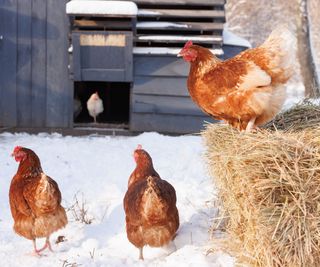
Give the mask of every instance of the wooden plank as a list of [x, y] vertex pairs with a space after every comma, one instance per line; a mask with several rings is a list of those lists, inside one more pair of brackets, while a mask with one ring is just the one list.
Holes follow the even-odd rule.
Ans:
[[0, 34], [2, 37], [0, 41], [0, 64], [1, 68], [0, 75], [0, 102], [0, 126], [13, 127], [17, 125], [17, 104], [16, 100], [17, 88], [16, 78], [17, 66], [17, 0], [2, 0], [0, 12]]
[[47, 81], [46, 79], [47, 87], [47, 98], [46, 123], [47, 127], [68, 127], [70, 124], [72, 114], [69, 107], [73, 95], [68, 78], [68, 20], [65, 11], [65, 7], [67, 0], [55, 1], [57, 0], [47, 0], [47, 52], [46, 56], [47, 60]]
[[123, 18], [132, 19], [136, 16], [134, 15], [116, 14], [111, 14], [93, 13], [88, 13], [85, 12], [81, 13], [73, 13], [68, 15], [71, 16], [75, 18], [78, 17], [90, 17], [99, 18], [97, 17], [104, 18]]
[[126, 81], [126, 71], [123, 69], [97, 69], [92, 68], [88, 69], [81, 69], [81, 79], [78, 81], [103, 81], [116, 82], [131, 81], [130, 79]]
[[154, 21], [156, 22], [138, 22], [137, 25], [137, 30], [155, 30], [159, 31], [163, 30], [170, 31], [170, 30], [175, 31], [177, 30], [182, 31], [222, 31], [224, 26], [223, 25], [225, 24], [214, 22], [215, 23], [201, 22], [160, 22]]
[[[133, 2], [134, 2], [139, 5], [143, 4], [144, 5], [150, 4], [151, 5], [188, 5], [207, 6], [222, 6], [225, 4], [225, 0], [173, 0], [133, 0]], [[126, 1], [130, 1], [132, 0], [123, 0]]]
[[144, 95], [138, 95], [132, 94], [132, 111], [136, 113], [141, 113], [172, 114], [185, 115], [200, 116], [204, 116], [204, 114], [193, 102], [190, 97], [172, 96], [166, 96]]
[[189, 97], [189, 93], [187, 87], [187, 80], [185, 77], [181, 78], [175, 77], [157, 77], [135, 76], [134, 82], [132, 90], [133, 94], [140, 94], [157, 95], [178, 96], [182, 96]]
[[32, 121], [31, 112], [32, 103], [31, 86], [32, 86], [31, 79], [31, 44], [32, 36], [31, 23], [32, 19], [31, 15], [32, 7], [32, 1], [18, 1], [18, 14], [17, 18], [18, 22], [18, 30], [17, 51], [18, 55], [17, 60], [17, 126], [22, 127], [30, 126]]
[[73, 70], [74, 80], [77, 81], [81, 81], [81, 53], [80, 38], [80, 34], [78, 33], [72, 33], [72, 43], [73, 49], [72, 56], [73, 66]]
[[197, 43], [210, 44], [222, 44], [222, 36], [212, 35], [202, 35], [194, 36], [190, 35], [186, 36], [176, 35], [153, 35], [139, 34], [135, 39], [136, 42], [143, 43], [155, 42], [158, 43], [184, 43], [190, 40]]
[[134, 58], [134, 75], [141, 76], [152, 76], [187, 77], [189, 73], [189, 64], [180, 58], [178, 58], [175, 56], [156, 56], [148, 57], [150, 56], [135, 55]]
[[46, 11], [47, 1], [39, 0], [32, 0], [32, 65], [32, 100], [31, 104], [32, 110], [31, 109], [32, 117], [32, 127], [45, 127], [46, 125], [46, 60], [46, 34], [47, 30], [46, 23]]
[[124, 54], [127, 49], [125, 42], [123, 47], [116, 46], [102, 45], [101, 46], [89, 45], [81, 46], [81, 56], [80, 54], [81, 62], [81, 69], [89, 68], [114, 69], [126, 69], [125, 55]]
[[211, 118], [207, 117], [195, 116], [175, 115], [161, 114], [148, 114], [134, 113], [131, 115], [130, 128], [131, 131], [155, 131], [165, 133], [185, 134], [192, 133], [200, 133], [200, 131], [204, 129], [205, 124], [208, 122], [214, 122]]
[[164, 17], [179, 18], [198, 18], [196, 19], [203, 18], [217, 18], [224, 19], [225, 17], [225, 12], [222, 10], [196, 10], [196, 12], [193, 10], [170, 9], [169, 9], [139, 9], [138, 12], [138, 17], [155, 17], [160, 18]]
[[[178, 53], [180, 52], [182, 47], [181, 48], [167, 47], [149, 47], [146, 45], [145, 47], [141, 46], [142, 47], [134, 47], [133, 49], [133, 53], [137, 56], [145, 56], [152, 57], [161, 55], [165, 56], [169, 56], [174, 57], [176, 58]], [[214, 48], [216, 49], [210, 49], [211, 52], [217, 56], [221, 57], [224, 53], [225, 52], [221, 49]]]
[[121, 29], [130, 29], [132, 28], [132, 24], [131, 20], [125, 21], [103, 21], [83, 20], [74, 20], [73, 26], [75, 27], [79, 27], [89, 29], [105, 29], [103, 30], [110, 29], [116, 29], [114, 30]]
[[133, 81], [133, 35], [132, 33], [128, 33], [127, 35], [126, 33], [126, 48], [124, 52], [126, 54], [124, 55], [125, 61], [125, 77], [124, 81]]

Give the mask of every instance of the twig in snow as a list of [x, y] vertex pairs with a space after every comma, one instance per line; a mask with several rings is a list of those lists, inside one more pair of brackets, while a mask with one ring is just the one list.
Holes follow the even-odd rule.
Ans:
[[67, 211], [70, 211], [76, 221], [87, 224], [91, 224], [93, 220], [93, 218], [90, 218], [88, 215], [88, 209], [86, 206], [86, 201], [84, 200], [83, 193], [82, 195], [82, 199], [80, 202], [78, 199], [78, 192], [74, 197], [75, 203], [69, 207], [68, 206]]
[[90, 250], [89, 252], [91, 259], [94, 259], [95, 252], [95, 248], [94, 247], [92, 253]]

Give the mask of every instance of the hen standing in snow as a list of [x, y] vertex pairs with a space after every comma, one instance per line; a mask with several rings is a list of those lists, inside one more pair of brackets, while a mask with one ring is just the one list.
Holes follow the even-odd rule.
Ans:
[[176, 205], [176, 195], [174, 187], [166, 181], [161, 179], [159, 175], [154, 169], [150, 155], [139, 145], [134, 152], [134, 158], [137, 165], [130, 177], [128, 183], [128, 189], [124, 198], [124, 206], [126, 217], [126, 226], [127, 236], [130, 242], [138, 248], [140, 252], [139, 259], [143, 259], [143, 248], [146, 244], [152, 247], [160, 247], [165, 245], [175, 238], [176, 232], [179, 226], [179, 217]]
[[[67, 224], [67, 218], [65, 210], [61, 205], [61, 194], [56, 182], [45, 174], [43, 173], [39, 158], [32, 150], [22, 147], [17, 146], [13, 151], [12, 155], [19, 164], [18, 170], [11, 182], [9, 194], [10, 205], [12, 216], [14, 220], [14, 229], [16, 233], [24, 237], [33, 241], [34, 251], [34, 255], [40, 255], [40, 252], [47, 248], [52, 251], [51, 245], [49, 239], [50, 235]], [[44, 247], [40, 249], [36, 249], [36, 238], [42, 238], [45, 237], [46, 241]]]
[[90, 116], [94, 118], [94, 122], [97, 123], [96, 118], [99, 114], [103, 112], [104, 109], [102, 100], [100, 98], [97, 92], [94, 92], [90, 97], [87, 102], [87, 108], [90, 115]]
[[193, 45], [191, 41], [187, 42], [185, 46], [178, 55], [183, 57], [185, 61], [190, 62], [191, 66], [187, 84], [190, 95], [194, 102], [205, 112], [217, 119], [226, 121], [231, 125], [239, 129], [248, 131], [271, 120], [280, 110], [286, 97], [284, 85], [292, 74], [293, 65], [296, 56], [295, 52], [296, 42], [296, 38], [287, 28], [282, 26], [274, 30], [266, 41], [260, 46], [256, 48], [246, 50], [233, 58], [223, 61], [214, 56], [209, 50], [200, 46]]

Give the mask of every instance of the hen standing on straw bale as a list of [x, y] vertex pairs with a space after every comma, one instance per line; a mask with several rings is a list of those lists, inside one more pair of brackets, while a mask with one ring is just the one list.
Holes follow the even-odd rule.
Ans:
[[128, 183], [128, 189], [124, 198], [124, 206], [126, 217], [126, 226], [127, 236], [130, 242], [138, 248], [140, 252], [139, 259], [143, 259], [143, 248], [146, 244], [152, 247], [161, 247], [167, 244], [175, 238], [177, 230], [179, 226], [179, 217], [176, 205], [176, 195], [174, 187], [166, 181], [160, 178], [159, 174], [154, 169], [150, 155], [139, 145], [134, 152], [134, 158], [137, 165], [130, 177]]
[[[47, 248], [52, 251], [51, 245], [49, 239], [50, 235], [67, 224], [67, 218], [65, 210], [61, 205], [61, 194], [56, 182], [45, 174], [43, 173], [39, 158], [32, 150], [17, 146], [12, 155], [19, 164], [18, 170], [16, 174], [13, 178], [10, 187], [9, 195], [11, 212], [14, 220], [14, 228], [15, 232], [24, 237], [33, 241], [34, 250], [33, 254], [38, 255]], [[36, 249], [36, 238], [42, 238], [45, 237], [46, 241], [44, 247], [40, 249]]]
[[96, 118], [99, 114], [103, 112], [104, 109], [103, 102], [99, 96], [97, 92], [94, 92], [90, 97], [87, 102], [87, 108], [90, 116], [94, 118], [94, 122], [96, 123], [97, 122]]
[[260, 46], [256, 48], [246, 50], [233, 58], [223, 61], [219, 59], [207, 49], [197, 45], [193, 45], [191, 41], [188, 41], [178, 55], [183, 57], [185, 61], [190, 62], [191, 66], [187, 84], [190, 95], [194, 102], [205, 112], [217, 119], [226, 121], [235, 128], [248, 131], [271, 120], [277, 114], [281, 108], [285, 99], [286, 94], [284, 85], [292, 74], [293, 65], [296, 55], [295, 51], [296, 43], [296, 38], [286, 27], [282, 26], [275, 29], [264, 43]]

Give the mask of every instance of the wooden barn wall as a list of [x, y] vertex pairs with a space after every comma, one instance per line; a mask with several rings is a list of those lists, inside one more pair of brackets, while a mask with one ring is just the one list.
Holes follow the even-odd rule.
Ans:
[[189, 71], [189, 64], [185, 63], [182, 59], [175, 56], [164, 56], [134, 55], [134, 83], [131, 96], [131, 106], [130, 129], [134, 131], [156, 131], [172, 133], [186, 133], [197, 132], [204, 127], [205, 121], [213, 121], [201, 111], [193, 102], [190, 97], [187, 87], [187, 78]]
[[0, 126], [7, 127], [69, 127], [72, 122], [72, 100], [73, 94], [68, 74], [68, 21], [65, 11], [66, 0], [0, 0], [1, 5], [0, 10], [0, 51], [0, 88], [1, 92], [0, 103]]

